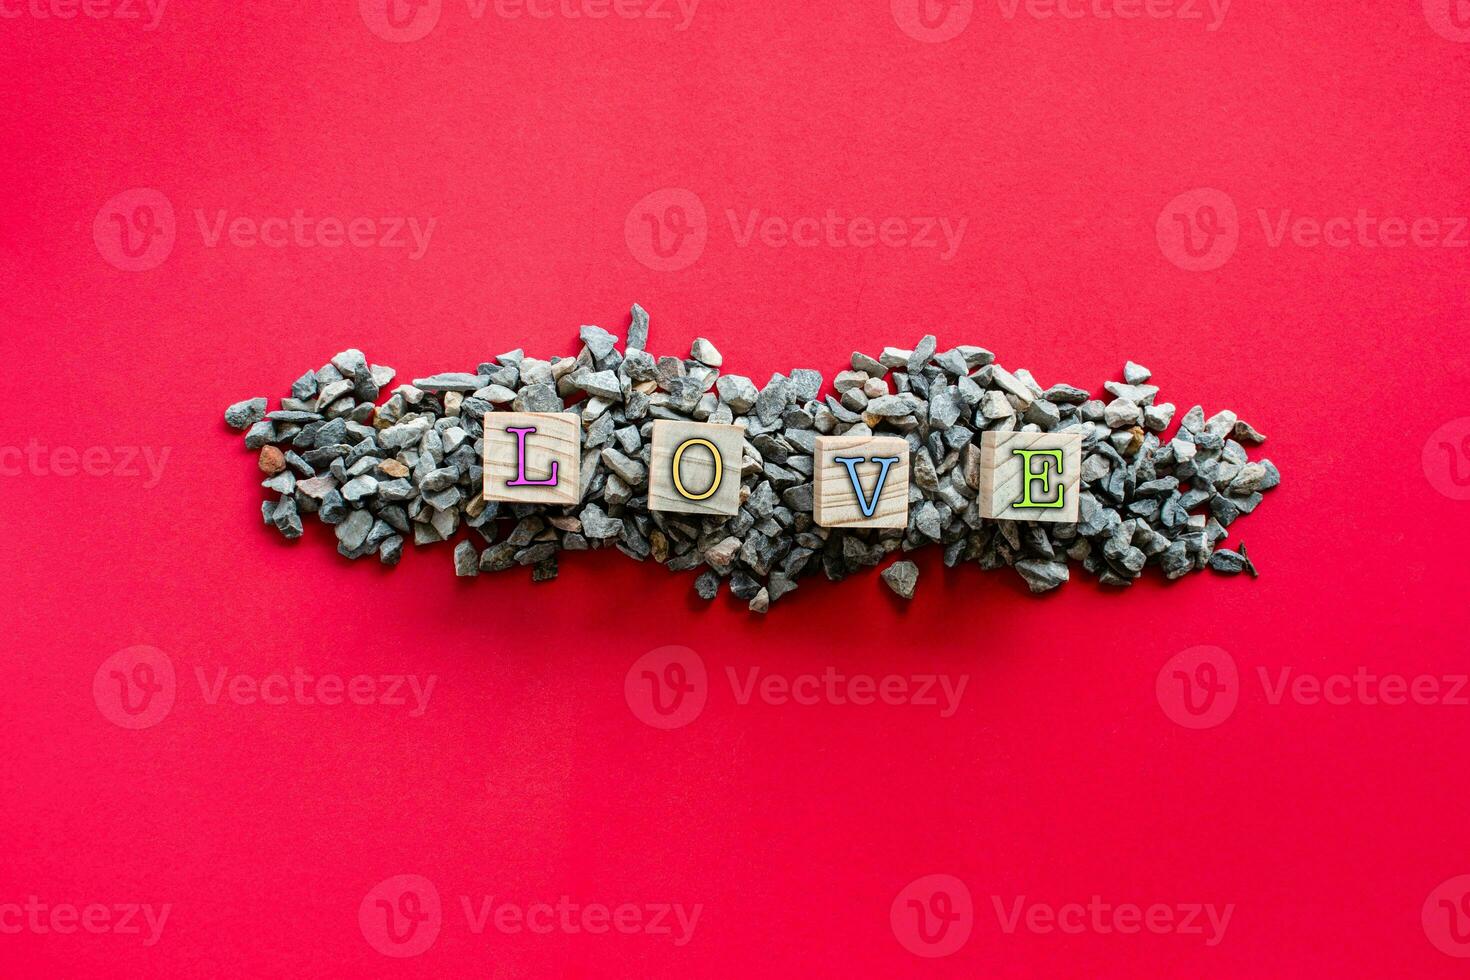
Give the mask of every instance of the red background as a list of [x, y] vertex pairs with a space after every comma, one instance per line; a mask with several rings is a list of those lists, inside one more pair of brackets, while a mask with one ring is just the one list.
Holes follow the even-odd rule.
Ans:
[[[1432, 888], [1470, 869], [1470, 802], [1463, 786], [1467, 707], [1270, 704], [1256, 672], [1447, 674], [1465, 670], [1467, 506], [1434, 490], [1420, 459], [1430, 433], [1466, 410], [1466, 249], [1269, 246], [1256, 214], [1449, 216], [1466, 213], [1470, 49], [1434, 32], [1418, 3], [1237, 4], [1214, 33], [1200, 21], [1012, 18], [983, 3], [953, 41], [924, 44], [901, 31], [887, 4], [703, 3], [684, 32], [668, 21], [474, 18], [450, 2], [426, 39], [397, 45], [374, 36], [353, 4], [244, 5], [170, 4], [154, 32], [120, 20], [3, 20], [1, 357], [10, 383], [0, 445], [169, 449], [162, 481], [29, 470], [3, 478], [10, 546], [3, 573], [9, 683], [0, 688], [0, 901], [172, 903], [158, 944], [123, 935], [0, 934], [4, 976], [339, 975], [648, 976], [785, 975], [1449, 975], [1463, 966], [1431, 945], [1419, 913]], [[901, 605], [871, 572], [839, 586], [812, 579], [761, 619], [725, 597], [707, 606], [692, 598], [691, 579], [611, 553], [569, 555], [556, 582], [533, 586], [523, 574], [455, 580], [447, 546], [410, 552], [396, 571], [339, 559], [319, 525], [293, 545], [259, 524], [255, 463], [219, 418], [230, 401], [270, 394], [348, 345], [412, 378], [521, 346], [540, 356], [573, 353], [580, 322], [624, 332], [631, 300], [651, 310], [655, 352], [680, 353], [704, 334], [737, 373], [844, 366], [850, 350], [910, 344], [925, 332], [994, 349], [1005, 364], [1098, 390], [1130, 356], [1153, 368], [1165, 400], [1234, 408], [1266, 433], [1285, 484], [1234, 529], [1263, 570], [1260, 580], [1203, 575], [1110, 593], [1085, 576], [1039, 600], [1012, 573], [943, 568], [930, 548], [913, 603]], [[652, 936], [471, 933], [460, 897], [704, 906], [691, 943]], [[969, 679], [953, 718], [921, 706], [738, 704], [725, 668], [795, 675], [832, 666], [851, 674], [944, 673]], [[725, 214], [821, 215], [830, 207], [848, 215], [969, 217], [953, 261], [925, 249], [739, 246]], [[992, 908], [1022, 895], [1035, 902], [1234, 903], [1229, 931], [1211, 948], [1197, 936], [1004, 933]], [[422, 259], [389, 248], [205, 247], [194, 214], [287, 215], [438, 217]], [[208, 704], [194, 672], [266, 675], [299, 666], [313, 674], [437, 674], [426, 714], [383, 706]], [[421, 957], [389, 960], [366, 943], [356, 913], [369, 889], [397, 873], [427, 876], [446, 905], [441, 935]], [[112, 652], [141, 643], [166, 652], [179, 674], [175, 707], [158, 725], [134, 732], [111, 724], [92, 697], [93, 675]], [[895, 938], [888, 908], [907, 883], [934, 872], [956, 876], [974, 896], [974, 934], [953, 956], [921, 960]], [[1219, 727], [1189, 731], [1161, 711], [1154, 680], [1169, 657], [1200, 644], [1225, 648], [1240, 666], [1239, 706]], [[693, 648], [709, 670], [708, 705], [687, 727], [661, 732], [630, 711], [623, 679], [636, 658], [667, 643]], [[1161, 208], [1192, 187], [1219, 188], [1240, 208], [1240, 245], [1218, 271], [1188, 272], [1169, 262], [1154, 234]], [[623, 235], [629, 209], [649, 192], [687, 187], [709, 211], [708, 247], [689, 268], [659, 273], [638, 262]], [[178, 242], [156, 269], [121, 272], [93, 244], [93, 219], [112, 196], [137, 186], [159, 190], [177, 211]]]

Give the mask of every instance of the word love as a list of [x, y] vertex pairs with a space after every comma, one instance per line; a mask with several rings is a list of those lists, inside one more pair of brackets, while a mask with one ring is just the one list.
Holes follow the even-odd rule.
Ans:
[[[1083, 437], [1080, 432], [983, 432], [978, 475], [981, 516], [999, 520], [1065, 522], [1077, 521]], [[484, 499], [489, 502], [574, 505], [580, 500], [581, 424], [573, 413], [494, 412], [484, 416]], [[813, 465], [813, 518], [818, 525], [828, 527], [907, 528], [910, 497], [909, 442], [898, 436], [816, 436]], [[733, 516], [740, 510], [744, 428], [738, 425], [656, 420], [653, 425], [648, 467], [649, 508], [654, 511]]]

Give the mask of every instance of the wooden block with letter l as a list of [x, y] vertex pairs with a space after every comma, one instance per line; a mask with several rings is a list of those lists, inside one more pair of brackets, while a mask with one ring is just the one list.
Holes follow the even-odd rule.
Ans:
[[484, 443], [484, 470], [483, 493], [485, 501], [574, 505], [580, 500], [580, 419], [576, 413], [487, 412], [483, 417]]
[[815, 441], [813, 497], [815, 523], [827, 527], [876, 528], [906, 528], [909, 487], [909, 445], [902, 437], [865, 435], [861, 436], [818, 436]]
[[979, 504], [981, 517], [1004, 520], [1070, 523], [1078, 520], [1083, 436], [1080, 431], [1052, 433], [1009, 431], [987, 431], [982, 433], [979, 482]]
[[661, 420], [654, 420], [652, 430], [648, 505], [650, 510], [657, 511], [730, 516], [739, 511], [744, 437], [744, 428], [736, 425]]

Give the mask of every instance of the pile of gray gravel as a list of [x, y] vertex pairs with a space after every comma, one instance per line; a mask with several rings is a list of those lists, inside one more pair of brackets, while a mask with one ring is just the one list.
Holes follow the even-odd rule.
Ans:
[[[224, 420], [241, 431], [266, 477], [262, 518], [287, 538], [301, 537], [306, 514], [334, 527], [341, 555], [397, 564], [407, 538], [420, 545], [453, 540], [463, 524], [474, 533], [453, 547], [455, 571], [461, 577], [525, 566], [538, 581], [556, 577], [560, 553], [609, 547], [680, 570], [702, 570], [693, 583], [700, 597], [714, 599], [722, 583], [758, 613], [819, 570], [833, 581], [883, 561], [891, 552], [938, 544], [947, 567], [970, 560], [984, 568], [1013, 567], [1037, 594], [1066, 582], [1073, 561], [1110, 586], [1128, 586], [1153, 564], [1170, 580], [1208, 567], [1222, 574], [1257, 573], [1245, 551], [1219, 548], [1235, 519], [1254, 510], [1281, 478], [1270, 460], [1250, 461], [1246, 449], [1265, 438], [1228, 409], [1207, 417], [1199, 405], [1185, 412], [1172, 439], [1162, 440], [1177, 411], [1159, 400], [1148, 369], [1128, 361], [1121, 381], [1106, 382], [1106, 400], [1061, 382], [1043, 389], [1026, 369], [1006, 370], [983, 348], [966, 345], [938, 353], [933, 335], [909, 349], [886, 348], [876, 357], [857, 352], [823, 397], [823, 375], [809, 368], [774, 374], [762, 387], [742, 375], [721, 374], [722, 356], [709, 340], [696, 339], [688, 359], [647, 353], [648, 314], [634, 304], [626, 347], [601, 327], [582, 326], [579, 355], [541, 360], [514, 349], [463, 373], [439, 374], [394, 387], [379, 405], [395, 374], [351, 348], [301, 376], [273, 412], [262, 397], [230, 405]], [[1074, 524], [982, 520], [977, 501], [981, 430], [1081, 431], [1085, 439], [1079, 521]], [[573, 506], [487, 504], [482, 498], [482, 417], [494, 410], [579, 413], [582, 421], [581, 504]], [[818, 435], [872, 433], [903, 436], [912, 451], [908, 529], [827, 529], [812, 522], [814, 440]], [[652, 512], [647, 509], [650, 432], [655, 418], [738, 424], [746, 428], [740, 511], [731, 518]], [[897, 561], [882, 578], [899, 596], [912, 596], [919, 575], [913, 562]]]

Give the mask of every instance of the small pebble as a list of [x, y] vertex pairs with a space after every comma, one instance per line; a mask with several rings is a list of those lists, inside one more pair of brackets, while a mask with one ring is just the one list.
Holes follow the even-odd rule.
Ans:
[[269, 475], [275, 475], [286, 469], [286, 455], [279, 448], [269, 445], [261, 447], [258, 459], [259, 470]]
[[225, 410], [224, 419], [227, 425], [236, 430], [243, 430], [249, 428], [264, 419], [266, 414], [267, 400], [263, 397], [257, 397], [233, 404]]
[[894, 593], [905, 599], [912, 599], [915, 592], [919, 571], [917, 566], [914, 562], [905, 560], [893, 563], [880, 573], [882, 579]]

